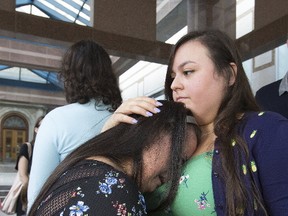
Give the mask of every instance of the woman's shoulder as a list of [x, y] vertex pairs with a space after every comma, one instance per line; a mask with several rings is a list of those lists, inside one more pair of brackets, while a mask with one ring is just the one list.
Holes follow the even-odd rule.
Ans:
[[[95, 183], [95, 178], [100, 179], [107, 183], [107, 181], [113, 181], [113, 185], [116, 182], [120, 182], [124, 181], [120, 179], [126, 178], [130, 179], [129, 178], [126, 174], [121, 171], [119, 171], [110, 165], [100, 161], [87, 159], [79, 162], [72, 167], [71, 167], [67, 170], [63, 176], [63, 177], [67, 177], [70, 179], [75, 179], [72, 177], [73, 178], [69, 177], [75, 175], [79, 177], [84, 179], [86, 178], [90, 180]], [[78, 170], [81, 170], [81, 174], [77, 173]]]
[[112, 106], [105, 105], [101, 102], [98, 102], [94, 100], [92, 100], [84, 104], [77, 103], [73, 103], [58, 107], [50, 111], [47, 115], [48, 117], [53, 118], [63, 118], [66, 116], [75, 116], [75, 114], [83, 116], [91, 116], [91, 114], [96, 112], [100, 115], [102, 112], [104, 115], [108, 114], [112, 114], [108, 111], [111, 107]]
[[49, 117], [53, 116], [62, 115], [66, 113], [71, 110], [71, 111], [79, 109], [81, 109], [81, 107], [85, 107], [84, 106], [78, 103], [70, 103], [72, 104], [68, 104], [61, 106], [57, 107], [51, 110], [46, 116], [51, 116]]
[[27, 152], [28, 154], [28, 146], [29, 144], [25, 142], [26, 143], [21, 144], [20, 147], [20, 155], [22, 152], [22, 154]]
[[[118, 202], [126, 205], [127, 210], [131, 209], [131, 213], [134, 206], [138, 203], [139, 199], [132, 195], [134, 194], [138, 194], [138, 192], [127, 190], [128, 182], [128, 176], [123, 173], [118, 171], [109, 165], [104, 163], [93, 160], [83, 160], [74, 165], [66, 170], [49, 190], [48, 195], [39, 211], [41, 214], [44, 208], [54, 208], [54, 203], [59, 201], [59, 205], [57, 205], [57, 211], [63, 211], [64, 215], [74, 213], [78, 207], [78, 213], [97, 215], [117, 215]], [[132, 206], [128, 204], [129, 202], [133, 205]], [[139, 212], [141, 210], [138, 205]]]
[[[76, 189], [81, 191], [82, 196], [85, 196], [88, 200], [85, 201], [89, 202], [97, 197], [98, 202], [103, 199], [109, 201], [114, 200], [115, 202], [119, 201], [125, 202], [128, 206], [129, 203], [134, 205], [139, 202], [140, 198], [143, 197], [134, 181], [124, 173], [116, 169], [109, 165], [99, 161], [91, 160], [84, 160], [75, 165], [59, 179], [59, 182], [66, 182], [67, 184], [67, 179], [76, 179], [68, 184], [72, 187]], [[75, 194], [79, 194], [79, 191], [75, 192]], [[73, 176], [76, 175], [77, 179]], [[66, 188], [65, 186], [62, 188]]]
[[266, 140], [272, 139], [276, 136], [283, 137], [288, 135], [287, 130], [288, 132], [288, 119], [277, 113], [268, 111], [264, 111], [266, 112], [249, 112], [244, 115], [241, 122], [240, 123], [240, 129], [248, 141], [249, 140], [256, 140], [257, 137], [261, 137], [261, 140], [265, 138]]
[[28, 161], [29, 159], [29, 155], [28, 144], [26, 143], [22, 143], [24, 144], [21, 144], [19, 152], [16, 163], [15, 169], [18, 170], [18, 163], [21, 157], [25, 157]]
[[243, 119], [246, 124], [251, 125], [257, 125], [265, 127], [268, 123], [269, 124], [271, 128], [271, 125], [278, 124], [281, 122], [286, 123], [288, 123], [288, 119], [287, 119], [283, 116], [282, 115], [275, 112], [267, 111], [263, 111], [261, 112], [249, 112], [245, 113]]

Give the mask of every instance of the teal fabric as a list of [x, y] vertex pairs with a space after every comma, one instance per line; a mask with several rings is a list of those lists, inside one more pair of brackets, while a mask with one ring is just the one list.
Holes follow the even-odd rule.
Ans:
[[187, 164], [183, 170], [183, 173], [180, 179], [179, 184], [178, 194], [175, 199], [171, 208], [173, 215], [186, 216], [194, 215], [192, 216], [212, 215], [210, 216], [216, 215], [214, 208], [214, 200], [213, 195], [211, 174], [212, 170], [212, 162], [213, 152], [206, 152], [206, 153], [198, 155], [190, 159]]
[[[186, 216], [194, 215], [192, 216], [212, 215], [210, 216], [216, 215], [214, 208], [214, 200], [213, 195], [211, 174], [212, 170], [212, 164], [213, 152], [207, 152], [202, 154], [194, 156], [188, 161], [183, 169], [181, 179], [180, 177], [179, 184], [178, 193], [170, 209], [166, 210], [159, 211], [149, 214], [153, 216], [169, 215], [180, 216]], [[165, 196], [165, 186], [158, 189], [154, 194], [146, 198], [149, 208], [154, 208], [151, 203], [156, 203], [162, 200], [162, 196]]]

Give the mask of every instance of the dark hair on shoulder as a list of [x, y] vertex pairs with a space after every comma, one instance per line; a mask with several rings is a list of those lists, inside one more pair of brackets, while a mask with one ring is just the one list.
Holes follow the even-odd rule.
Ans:
[[64, 84], [66, 99], [68, 103], [73, 103], [77, 102], [83, 104], [89, 102], [92, 98], [99, 102], [102, 101], [106, 105], [111, 105], [111, 111], [115, 111], [122, 101], [121, 93], [118, 84], [118, 82], [113, 72], [111, 60], [107, 52], [98, 44], [92, 40], [82, 40], [69, 47], [63, 57], [61, 69], [59, 73], [60, 78], [63, 80]]
[[[248, 163], [249, 153], [247, 144], [243, 138], [238, 135], [236, 125], [241, 119], [241, 115], [246, 112], [253, 111], [259, 111], [259, 107], [255, 99], [245, 72], [242, 63], [240, 55], [234, 41], [224, 32], [212, 29], [211, 30], [197, 31], [190, 32], [183, 36], [175, 45], [171, 53], [168, 65], [165, 84], [165, 95], [168, 100], [173, 100], [171, 86], [173, 79], [171, 76], [174, 60], [177, 50], [186, 43], [192, 41], [196, 41], [202, 44], [207, 50], [208, 57], [211, 59], [215, 67], [215, 73], [224, 78], [227, 86], [224, 97], [221, 103], [214, 125], [214, 131], [221, 143], [221, 150], [223, 155], [222, 162], [222, 166], [224, 170], [226, 185], [231, 185], [232, 190], [227, 189], [226, 192], [227, 204], [226, 209], [229, 216], [237, 215], [237, 206], [245, 207], [246, 206], [250, 206], [246, 196], [248, 192], [244, 182], [241, 181], [237, 173], [238, 168], [236, 159], [235, 159], [232, 146], [230, 141], [235, 140], [239, 145], [240, 152], [244, 152], [244, 156]], [[256, 205], [265, 212], [265, 209], [261, 195], [252, 181], [252, 189]], [[229, 82], [234, 75], [235, 81], [233, 85], [229, 85]], [[232, 62], [238, 67], [236, 72], [231, 65]]]
[[34, 132], [33, 133], [33, 137], [31, 141], [29, 142], [33, 145], [34, 145], [37, 133], [35, 131], [36, 127], [38, 130], [40, 126], [42, 120], [44, 119], [45, 115], [41, 116], [37, 119], [37, 120], [34, 126], [33, 130]]
[[161, 112], [150, 117], [145, 117], [137, 115], [132, 116], [138, 120], [138, 124], [130, 124], [122, 123], [96, 136], [79, 147], [66, 157], [60, 164], [49, 178], [32, 207], [28, 215], [33, 215], [37, 210], [37, 208], [41, 203], [52, 191], [48, 191], [62, 174], [77, 163], [90, 157], [97, 156], [105, 156], [121, 166], [128, 159], [133, 161], [133, 179], [137, 185], [141, 187], [141, 183], [143, 168], [143, 151], [155, 145], [161, 145], [161, 138], [166, 135], [170, 136], [171, 143], [170, 148], [169, 171], [168, 178], [170, 182], [168, 190], [166, 204], [170, 203], [175, 196], [179, 184], [179, 180], [181, 172], [182, 158], [185, 142], [187, 124], [186, 121], [187, 111], [184, 104], [170, 101], [160, 101], [164, 105], [160, 107]]

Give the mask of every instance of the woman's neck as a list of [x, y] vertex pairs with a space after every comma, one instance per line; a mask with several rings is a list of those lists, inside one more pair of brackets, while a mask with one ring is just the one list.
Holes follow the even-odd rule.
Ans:
[[214, 134], [214, 122], [209, 123], [204, 125], [199, 125], [199, 126], [201, 130], [201, 137], [206, 137], [212, 135], [210, 134]]
[[215, 135], [214, 130], [214, 124], [213, 122], [205, 125], [201, 125], [199, 126], [201, 130], [201, 136], [196, 150], [193, 155], [194, 156], [210, 151], [214, 149], [214, 143], [217, 136]]

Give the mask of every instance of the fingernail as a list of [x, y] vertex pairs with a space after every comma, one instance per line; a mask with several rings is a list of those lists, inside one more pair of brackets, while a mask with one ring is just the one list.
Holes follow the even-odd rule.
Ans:
[[161, 110], [157, 108], [154, 108], [154, 111], [157, 113], [159, 113]]
[[135, 119], [133, 119], [132, 122], [132, 124], [136, 124], [138, 121]]
[[154, 115], [152, 113], [147, 111], [146, 114], [147, 117], [150, 117]]
[[158, 106], [162, 106], [163, 104], [161, 102], [157, 101], [156, 104]]

